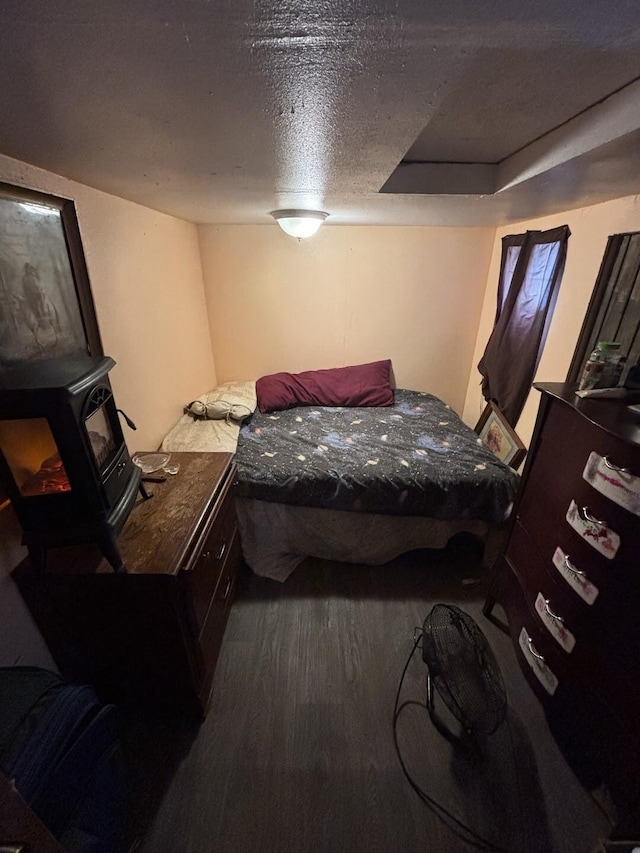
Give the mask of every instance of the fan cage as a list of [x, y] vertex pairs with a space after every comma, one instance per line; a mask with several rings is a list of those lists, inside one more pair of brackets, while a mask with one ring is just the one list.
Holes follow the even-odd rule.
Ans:
[[422, 651], [431, 681], [449, 710], [465, 729], [471, 733], [492, 734], [506, 717], [507, 704], [504, 683], [496, 660], [485, 636], [471, 617], [455, 605], [436, 604], [423, 623]]

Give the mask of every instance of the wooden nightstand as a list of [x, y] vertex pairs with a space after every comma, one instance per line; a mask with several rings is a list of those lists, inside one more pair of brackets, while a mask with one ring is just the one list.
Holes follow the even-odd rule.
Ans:
[[233, 493], [234, 469], [232, 453], [174, 453], [170, 461], [180, 463], [180, 471], [162, 483], [146, 484], [152, 499], [139, 498], [117, 540], [127, 573], [115, 574], [98, 549], [90, 545], [50, 550], [45, 574], [38, 573], [26, 559], [12, 574], [65, 679], [92, 684], [103, 700], [126, 704], [142, 701], [164, 708], [206, 714], [216, 663], [234, 593], [237, 570], [241, 560]]

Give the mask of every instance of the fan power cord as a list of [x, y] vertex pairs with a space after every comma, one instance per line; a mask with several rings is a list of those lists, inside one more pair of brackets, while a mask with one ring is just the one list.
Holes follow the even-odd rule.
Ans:
[[481, 836], [457, 818], [443, 806], [424, 791], [411, 776], [402, 756], [398, 741], [397, 728], [398, 719], [405, 708], [411, 705], [415, 705], [428, 711], [427, 705], [415, 700], [407, 700], [400, 704], [400, 697], [405, 677], [412, 659], [421, 641], [423, 633], [422, 628], [416, 628], [414, 634], [414, 643], [401, 675], [395, 700], [393, 718], [393, 734], [395, 749], [403, 772], [408, 782], [420, 798], [447, 827], [458, 837], [471, 846], [489, 853], [510, 853], [504, 848], [500, 847]]

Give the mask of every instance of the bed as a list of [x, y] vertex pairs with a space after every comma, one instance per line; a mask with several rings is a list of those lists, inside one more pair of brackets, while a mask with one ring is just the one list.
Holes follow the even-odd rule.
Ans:
[[[412, 549], [445, 547], [452, 535], [470, 532], [484, 542], [483, 565], [492, 565], [502, 545], [506, 522], [512, 509], [519, 478], [512, 469], [500, 462], [448, 405], [432, 394], [405, 389], [394, 390], [390, 406], [333, 406], [305, 405], [260, 412], [251, 398], [251, 383], [233, 383], [236, 392], [244, 388], [241, 402], [256, 410], [241, 426], [227, 423], [222, 445], [212, 432], [205, 433], [207, 421], [198, 422], [185, 415], [162, 442], [165, 451], [229, 449], [235, 443], [237, 471], [236, 501], [243, 556], [254, 573], [283, 582], [306, 556], [356, 563], [380, 564]], [[229, 399], [231, 390], [228, 384], [199, 399]]]

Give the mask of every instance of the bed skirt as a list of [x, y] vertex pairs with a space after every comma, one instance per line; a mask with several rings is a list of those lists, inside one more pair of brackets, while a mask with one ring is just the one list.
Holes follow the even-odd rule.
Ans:
[[497, 558], [504, 542], [506, 527], [477, 520], [444, 520], [411, 516], [393, 516], [365, 513], [358, 513], [274, 503], [236, 496], [236, 504], [243, 557], [255, 574], [283, 582], [305, 558], [311, 556], [329, 560], [370, 565], [380, 565], [408, 551], [423, 548], [443, 549], [451, 537], [459, 533], [472, 533], [484, 542], [483, 567], [490, 567]]

